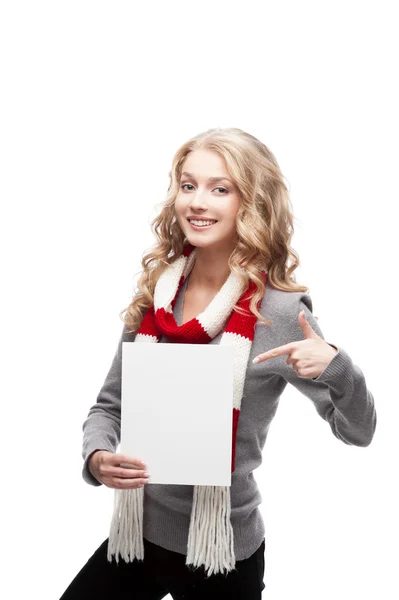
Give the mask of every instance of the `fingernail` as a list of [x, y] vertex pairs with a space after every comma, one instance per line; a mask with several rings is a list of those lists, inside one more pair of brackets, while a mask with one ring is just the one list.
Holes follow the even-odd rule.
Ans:
[[255, 357], [252, 362], [254, 363], [258, 363], [259, 362], [259, 358], [257, 357]]

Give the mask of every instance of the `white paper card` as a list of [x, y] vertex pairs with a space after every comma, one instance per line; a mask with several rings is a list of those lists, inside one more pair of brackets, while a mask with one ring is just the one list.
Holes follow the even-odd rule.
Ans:
[[151, 476], [148, 484], [169, 484], [231, 486], [232, 434], [233, 387], [233, 350], [231, 346], [197, 344], [122, 342], [121, 452], [149, 464], [147, 469]]

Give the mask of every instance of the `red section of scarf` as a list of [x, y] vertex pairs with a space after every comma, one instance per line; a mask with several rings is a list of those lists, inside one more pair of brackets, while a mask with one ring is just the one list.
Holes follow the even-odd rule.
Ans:
[[235, 465], [236, 443], [236, 438], [239, 419], [240, 414], [240, 410], [233, 408], [233, 422], [232, 443], [232, 463], [231, 470], [233, 473], [235, 469]]
[[[254, 281], [250, 281], [247, 288], [237, 303], [237, 307], [245, 310], [246, 314], [243, 315], [235, 311], [233, 311], [225, 327], [224, 332], [226, 332], [238, 334], [248, 339], [252, 342], [254, 338], [255, 329], [257, 318], [254, 314], [249, 311], [250, 301], [249, 295], [250, 296], [256, 288]], [[260, 304], [258, 302], [258, 310]]]
[[157, 337], [159, 341], [161, 335], [159, 330], [156, 325], [155, 314], [154, 306], [152, 304], [145, 313], [138, 331], [136, 332], [145, 335], [153, 336]]
[[174, 315], [163, 308], [159, 308], [156, 315], [157, 325], [170, 343], [207, 344], [212, 339], [204, 329], [198, 320], [194, 318], [180, 326], [177, 325]]

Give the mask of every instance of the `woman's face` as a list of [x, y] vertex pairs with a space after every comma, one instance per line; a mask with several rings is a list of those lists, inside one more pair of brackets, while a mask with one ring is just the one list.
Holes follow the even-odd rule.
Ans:
[[[195, 247], [214, 247], [230, 249], [234, 248], [236, 229], [236, 217], [240, 203], [239, 194], [228, 172], [225, 160], [215, 152], [204, 150], [197, 150], [190, 153], [183, 164], [179, 190], [175, 203], [175, 213], [180, 226], [188, 240]], [[212, 219], [218, 221], [214, 224], [203, 227], [190, 224], [188, 217], [193, 217], [199, 221]]]

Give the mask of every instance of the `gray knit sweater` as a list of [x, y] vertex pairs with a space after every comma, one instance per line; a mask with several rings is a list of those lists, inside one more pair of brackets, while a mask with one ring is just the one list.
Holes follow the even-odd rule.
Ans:
[[[274, 289], [267, 280], [265, 293], [259, 311], [272, 325], [257, 324], [248, 362], [237, 433], [235, 470], [232, 474], [231, 489], [231, 521], [233, 529], [236, 560], [243, 560], [253, 554], [262, 542], [265, 535], [264, 523], [259, 508], [261, 496], [252, 472], [262, 463], [262, 454], [269, 427], [276, 412], [280, 397], [287, 384], [291, 384], [312, 401], [317, 412], [329, 425], [333, 434], [345, 444], [365, 447], [371, 443], [376, 427], [376, 414], [373, 396], [367, 388], [364, 375], [343, 348], [334, 343], [339, 351], [318, 378], [311, 379], [298, 376], [292, 366], [286, 363], [287, 356], [281, 356], [253, 365], [252, 360], [256, 355], [289, 342], [303, 340], [304, 336], [298, 321], [298, 315], [302, 308], [309, 323], [319, 336], [325, 339], [313, 314], [311, 296], [302, 292], [287, 292]], [[193, 486], [156, 484], [147, 483], [144, 487], [144, 537], [153, 543], [179, 553], [186, 554], [193, 493]], [[83, 479], [94, 487], [102, 484], [91, 475], [87, 465], [88, 458], [95, 449], [103, 449], [116, 453], [120, 440], [121, 381], [121, 346], [123, 341], [133, 342], [136, 334], [128, 334], [125, 325], [112, 364], [94, 405], [90, 409], [83, 426]], [[184, 293], [188, 282], [187, 277], [180, 291], [174, 309], [175, 321], [180, 325]], [[208, 343], [219, 344], [222, 333]], [[167, 343], [168, 339], [162, 338], [159, 343]]]

